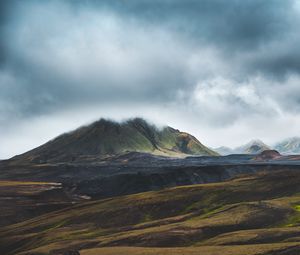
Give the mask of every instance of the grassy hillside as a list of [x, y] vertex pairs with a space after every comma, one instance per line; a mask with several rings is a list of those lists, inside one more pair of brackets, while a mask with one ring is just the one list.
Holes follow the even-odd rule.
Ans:
[[16, 158], [22, 160], [24, 159], [43, 163], [54, 161], [72, 161], [86, 158], [93, 159], [103, 156], [120, 154], [128, 152], [143, 152], [169, 156], [198, 155], [216, 155], [218, 154], [203, 145], [194, 137], [187, 133], [181, 132], [170, 127], [159, 129], [140, 118], [136, 118], [122, 123], [119, 123], [102, 119], [88, 126], [82, 127], [72, 132], [64, 134], [45, 144]]
[[74, 203], [77, 203], [84, 199], [77, 196], [77, 197], [67, 193], [62, 187], [60, 183], [35, 182], [13, 181], [0, 181], [0, 227], [25, 220], [33, 217], [70, 206]]
[[0, 234], [0, 250], [7, 254], [56, 254], [68, 250], [80, 250], [81, 254], [91, 255], [96, 254], [200, 254], [206, 255], [213, 254], [299, 254], [300, 244], [300, 173], [296, 171], [281, 171], [283, 172], [263, 173], [253, 176], [247, 176], [222, 183], [207, 184], [186, 186], [102, 200], [87, 202], [50, 213], [1, 229]]

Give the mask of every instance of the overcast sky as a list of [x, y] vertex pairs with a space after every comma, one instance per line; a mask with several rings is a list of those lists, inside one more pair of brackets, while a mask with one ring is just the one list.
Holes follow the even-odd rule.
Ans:
[[62, 133], [103, 117], [119, 120], [140, 116], [160, 125], [168, 125], [193, 134], [202, 142], [211, 147], [240, 145], [258, 137], [270, 145], [284, 138], [300, 135], [300, 0], [160, 0], [54, 1], [12, 0], [0, 2], [0, 158], [7, 158], [35, 147]]

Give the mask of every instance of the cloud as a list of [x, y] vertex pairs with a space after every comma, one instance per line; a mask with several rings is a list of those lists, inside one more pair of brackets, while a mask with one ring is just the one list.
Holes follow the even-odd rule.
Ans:
[[[0, 140], [6, 139], [6, 147], [11, 143], [9, 152], [0, 149], [0, 157], [7, 157], [39, 144], [59, 133], [103, 116], [118, 119], [137, 115], [149, 118], [160, 124], [165, 123], [191, 132], [210, 145], [238, 145], [239, 141], [251, 139], [257, 135], [270, 140], [280, 135], [282, 123], [291, 123], [299, 114], [299, 96], [300, 66], [298, 48], [300, 41], [298, 30], [300, 23], [299, 0], [262, 0], [228, 1], [214, 0], [188, 1], [170, 0], [92, 1], [1, 1], [0, 30], [1, 39], [0, 46]], [[274, 131], [266, 133], [259, 132], [258, 128], [266, 121], [273, 124]], [[44, 122], [50, 125], [50, 121], [57, 124], [41, 133], [35, 131], [34, 126], [42, 128]], [[296, 128], [286, 129], [286, 136], [295, 135]], [[20, 144], [20, 135], [26, 131], [28, 139]]]
[[[169, 35], [155, 27], [145, 29], [140, 27], [134, 22], [129, 22], [108, 12], [85, 10], [75, 15], [70, 8], [64, 4], [54, 5], [50, 3], [46, 6], [30, 6], [16, 24], [6, 34], [10, 40], [7, 45], [9, 59], [8, 68], [13, 68], [19, 81], [19, 91], [30, 92], [33, 109], [40, 99], [45, 98], [40, 106], [46, 109], [55, 105], [60, 108], [62, 103], [67, 106], [79, 101], [83, 103], [93, 101], [142, 101], [152, 98], [152, 100], [167, 100], [172, 97], [171, 87], [175, 89], [185, 83], [185, 57], [189, 54], [183, 46], [178, 46]], [[150, 37], [156, 39], [149, 42]], [[58, 10], [62, 11], [62, 14], [58, 14]], [[52, 23], [46, 23], [49, 19]]]

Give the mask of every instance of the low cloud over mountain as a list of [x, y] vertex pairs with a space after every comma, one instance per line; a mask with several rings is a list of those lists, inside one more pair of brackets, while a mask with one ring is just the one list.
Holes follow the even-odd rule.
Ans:
[[[282, 0], [221, 1], [217, 0], [185, 1], [140, 1], [134, 0], [129, 3], [122, 1], [1, 1], [0, 33], [2, 39], [0, 45], [0, 137], [1, 143], [0, 158], [4, 158], [34, 147], [46, 141], [53, 136], [101, 117], [108, 117], [119, 120], [126, 117], [143, 116], [159, 124], [168, 124], [193, 133], [202, 141], [214, 147], [222, 145], [236, 146], [254, 137], [260, 137], [268, 143], [290, 136], [296, 135], [300, 128], [299, 113], [299, 96], [300, 67], [298, 46], [300, 42], [298, 30], [300, 23], [300, 5], [298, 0]], [[270, 125], [260, 125], [266, 122]]]

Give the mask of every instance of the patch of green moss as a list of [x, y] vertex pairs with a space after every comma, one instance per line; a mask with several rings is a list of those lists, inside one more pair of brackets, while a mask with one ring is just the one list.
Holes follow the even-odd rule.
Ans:
[[298, 205], [294, 206], [294, 207], [296, 211], [300, 212], [300, 205]]
[[64, 220], [60, 222], [55, 222], [55, 223], [49, 226], [40, 233], [43, 233], [54, 230], [63, 226], [67, 224], [67, 220]]
[[204, 209], [204, 214], [201, 215], [201, 218], [205, 218], [210, 216], [216, 213], [220, 212], [224, 210], [225, 206], [220, 206], [218, 207], [213, 208], [205, 210]]
[[222, 207], [225, 203], [226, 205], [226, 200], [222, 198], [226, 195], [224, 190], [214, 190], [216, 191], [204, 193], [202, 198], [198, 201], [188, 205], [183, 212], [184, 213], [189, 213], [194, 211], [198, 211], [204, 213], [202, 214], [206, 214], [216, 209]]
[[292, 216], [291, 216], [284, 222], [283, 226], [287, 227], [291, 227], [298, 226], [300, 225], [300, 205], [294, 205], [293, 207], [295, 211]]
[[141, 222], [142, 223], [152, 221], [152, 216], [149, 214], [145, 214]]

